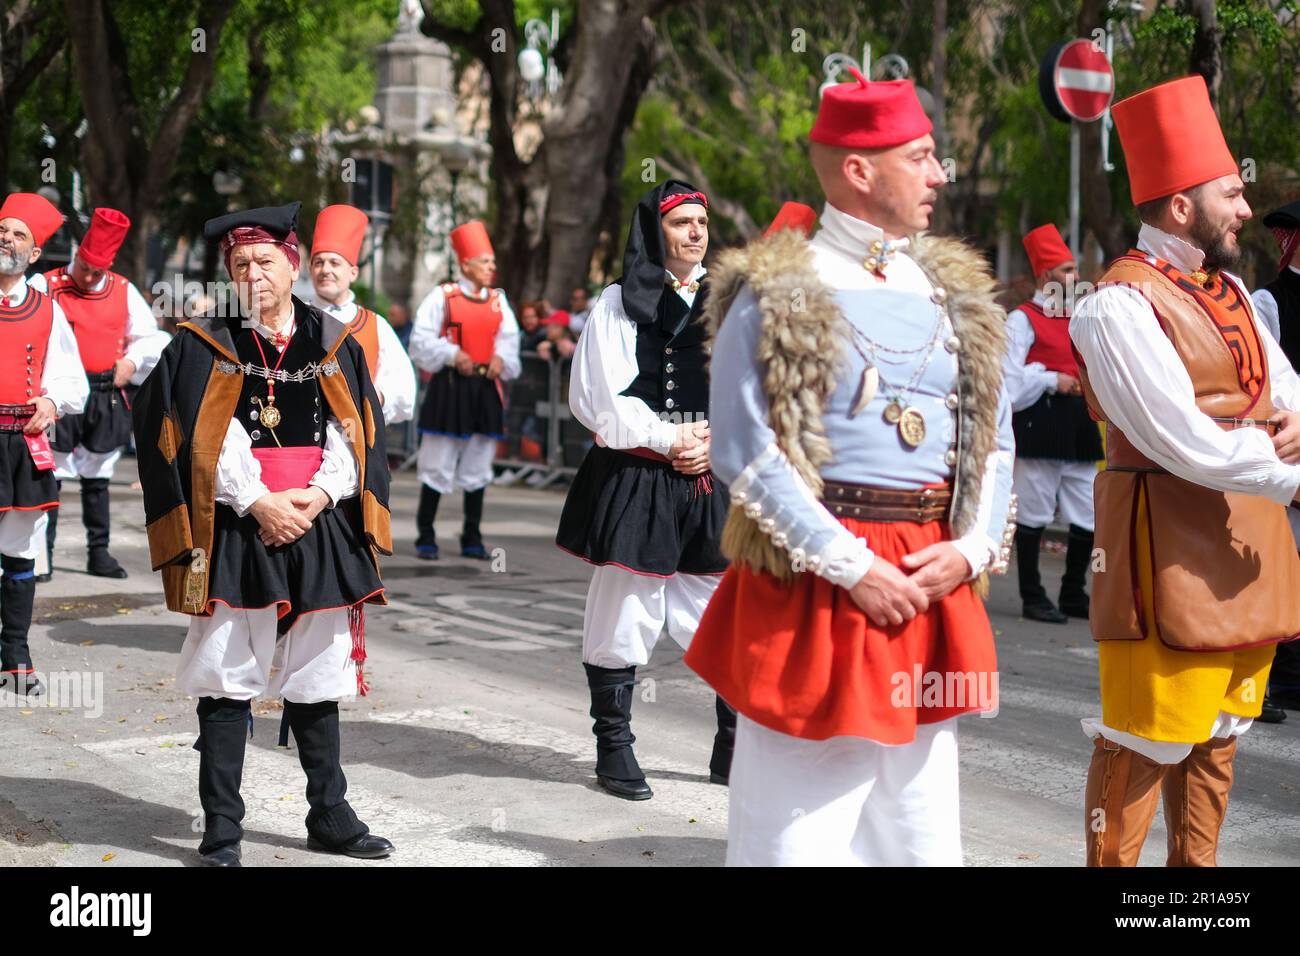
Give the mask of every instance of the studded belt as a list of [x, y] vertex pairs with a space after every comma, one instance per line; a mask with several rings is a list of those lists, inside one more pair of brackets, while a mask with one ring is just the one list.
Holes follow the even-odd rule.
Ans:
[[0, 432], [21, 432], [34, 413], [36, 408], [32, 405], [14, 405], [0, 404]]
[[859, 484], [825, 481], [823, 488], [823, 506], [834, 516], [881, 522], [907, 521], [921, 523], [943, 519], [947, 516], [952, 499], [951, 486], [944, 485], [912, 490], [888, 489]]

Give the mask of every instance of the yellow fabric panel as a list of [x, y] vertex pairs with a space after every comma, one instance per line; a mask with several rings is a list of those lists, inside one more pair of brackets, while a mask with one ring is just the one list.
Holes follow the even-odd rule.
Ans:
[[1145, 486], [1139, 483], [1135, 555], [1147, 629], [1144, 641], [1098, 641], [1103, 720], [1107, 726], [1155, 741], [1195, 743], [1208, 739], [1209, 732], [1220, 710], [1244, 717], [1257, 717], [1260, 713], [1269, 670], [1275, 653], [1275, 645], [1237, 651], [1193, 652], [1173, 650], [1161, 643], [1154, 629], [1153, 574], [1149, 545], [1149, 525]]

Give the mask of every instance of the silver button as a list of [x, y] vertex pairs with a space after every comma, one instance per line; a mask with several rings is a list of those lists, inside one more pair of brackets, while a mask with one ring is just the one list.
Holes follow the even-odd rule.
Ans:
[[666, 373], [671, 374], [674, 370], [674, 365], [671, 363], [667, 363], [664, 369]]
[[946, 396], [945, 403], [946, 407], [950, 410], [957, 410], [960, 400], [958, 394], [954, 393]]
[[254, 429], [250, 434], [251, 439], [256, 440], [261, 439], [261, 433], [259, 429]]
[[259, 412], [255, 409], [249, 412], [249, 416], [250, 420], [254, 421], [258, 421], [259, 417]]
[[952, 336], [946, 340], [945, 345], [946, 350], [951, 353], [955, 353], [960, 350], [961, 344], [960, 339], [956, 336]]
[[957, 459], [957, 452], [950, 450], [944, 455], [944, 463], [950, 467], [955, 466]]
[[672, 391], [675, 387], [675, 383], [671, 380], [666, 383], [666, 389]]
[[320, 432], [319, 431], [314, 433], [314, 441], [319, 441], [321, 436]]
[[941, 287], [935, 287], [932, 298], [936, 303], [944, 301], [946, 297], [946, 290]]
[[665, 405], [668, 409], [672, 409], [675, 405], [674, 400], [670, 398], [666, 400]]
[[664, 354], [668, 355], [672, 354], [672, 350], [673, 351], [671, 347], [665, 347]]

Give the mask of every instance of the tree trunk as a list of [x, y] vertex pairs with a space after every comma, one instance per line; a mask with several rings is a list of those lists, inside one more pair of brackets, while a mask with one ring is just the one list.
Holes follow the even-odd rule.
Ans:
[[31, 0], [21, 0], [10, 5], [0, 24], [0, 188], [7, 192], [13, 116], [26, 93], [66, 44], [67, 34], [59, 17], [48, 26], [43, 41], [36, 43], [34, 33], [38, 25], [47, 19], [56, 6], [54, 0], [36, 3]]
[[[934, 0], [933, 13], [932, 72], [930, 91], [934, 101], [933, 132], [936, 155], [941, 162], [949, 156], [949, 141], [946, 124], [946, 100], [947, 54], [946, 50], [948, 9], [947, 0]], [[949, 202], [945, 197], [947, 190], [940, 190], [931, 227], [936, 232], [944, 232], [950, 227], [953, 217]]]
[[[1101, 166], [1101, 144], [1102, 122], [1081, 123], [1081, 211], [1083, 224], [1096, 238], [1102, 249], [1105, 260], [1109, 261], [1125, 253], [1132, 243], [1125, 220], [1119, 213], [1111, 189], [1111, 177]], [[1089, 37], [1097, 29], [1106, 27], [1107, 0], [1083, 0], [1077, 23], [1078, 36]]]
[[158, 229], [158, 209], [175, 168], [184, 136], [211, 86], [222, 27], [237, 0], [200, 0], [196, 25], [202, 32], [202, 49], [192, 52], [181, 84], [163, 111], [151, 141], [126, 69], [127, 49], [107, 1], [66, 0], [67, 21], [87, 127], [81, 158], [92, 205], [109, 205], [129, 215], [133, 224], [115, 261], [115, 268], [140, 285], [146, 280], [146, 237]]
[[1215, 0], [1188, 0], [1191, 11], [1198, 21], [1190, 55], [1190, 72], [1202, 75], [1205, 79], [1212, 104], [1217, 108], [1219, 90], [1222, 73], [1222, 51], [1223, 31], [1218, 27]]

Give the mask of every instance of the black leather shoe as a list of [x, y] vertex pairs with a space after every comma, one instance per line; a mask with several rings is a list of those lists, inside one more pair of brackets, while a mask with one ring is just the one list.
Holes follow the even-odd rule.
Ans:
[[88, 552], [87, 573], [94, 576], [117, 579], [124, 579], [128, 577], [126, 570], [119, 564], [105, 548], [95, 548]]
[[599, 785], [612, 795], [627, 800], [639, 801], [651, 799], [654, 793], [644, 778], [636, 781], [630, 781], [618, 780], [600, 775], [596, 775]]
[[387, 857], [395, 851], [394, 845], [387, 839], [367, 833], [357, 837], [341, 845], [333, 847], [327, 845], [310, 835], [306, 838], [308, 848], [317, 851], [340, 854], [360, 859], [375, 859]]
[[1270, 690], [1266, 693], [1265, 702], [1266, 707], [1270, 704], [1286, 710], [1300, 710], [1300, 693], [1288, 690]]
[[1087, 619], [1090, 615], [1090, 598], [1085, 594], [1082, 598], [1062, 598], [1058, 605], [1060, 611], [1069, 617]]
[[1284, 722], [1287, 718], [1287, 714], [1285, 710], [1275, 702], [1266, 694], [1262, 706], [1261, 714], [1257, 719], [1265, 723], [1272, 723], [1274, 724]]
[[44, 694], [44, 687], [33, 673], [21, 673], [9, 671], [0, 673], [0, 690], [6, 690], [19, 696], [39, 696]]
[[715, 772], [710, 772], [710, 783], [725, 786], [729, 786], [729, 777]]
[[1022, 615], [1026, 619], [1040, 622], [1056, 624], [1064, 624], [1068, 622], [1068, 616], [1049, 603], [1042, 605], [1031, 605], [1023, 607]]
[[234, 843], [200, 855], [200, 865], [212, 867], [242, 867], [240, 844]]
[[43, 583], [49, 583], [52, 579], [52, 570], [43, 574], [36, 575], [34, 579], [38, 584]]

